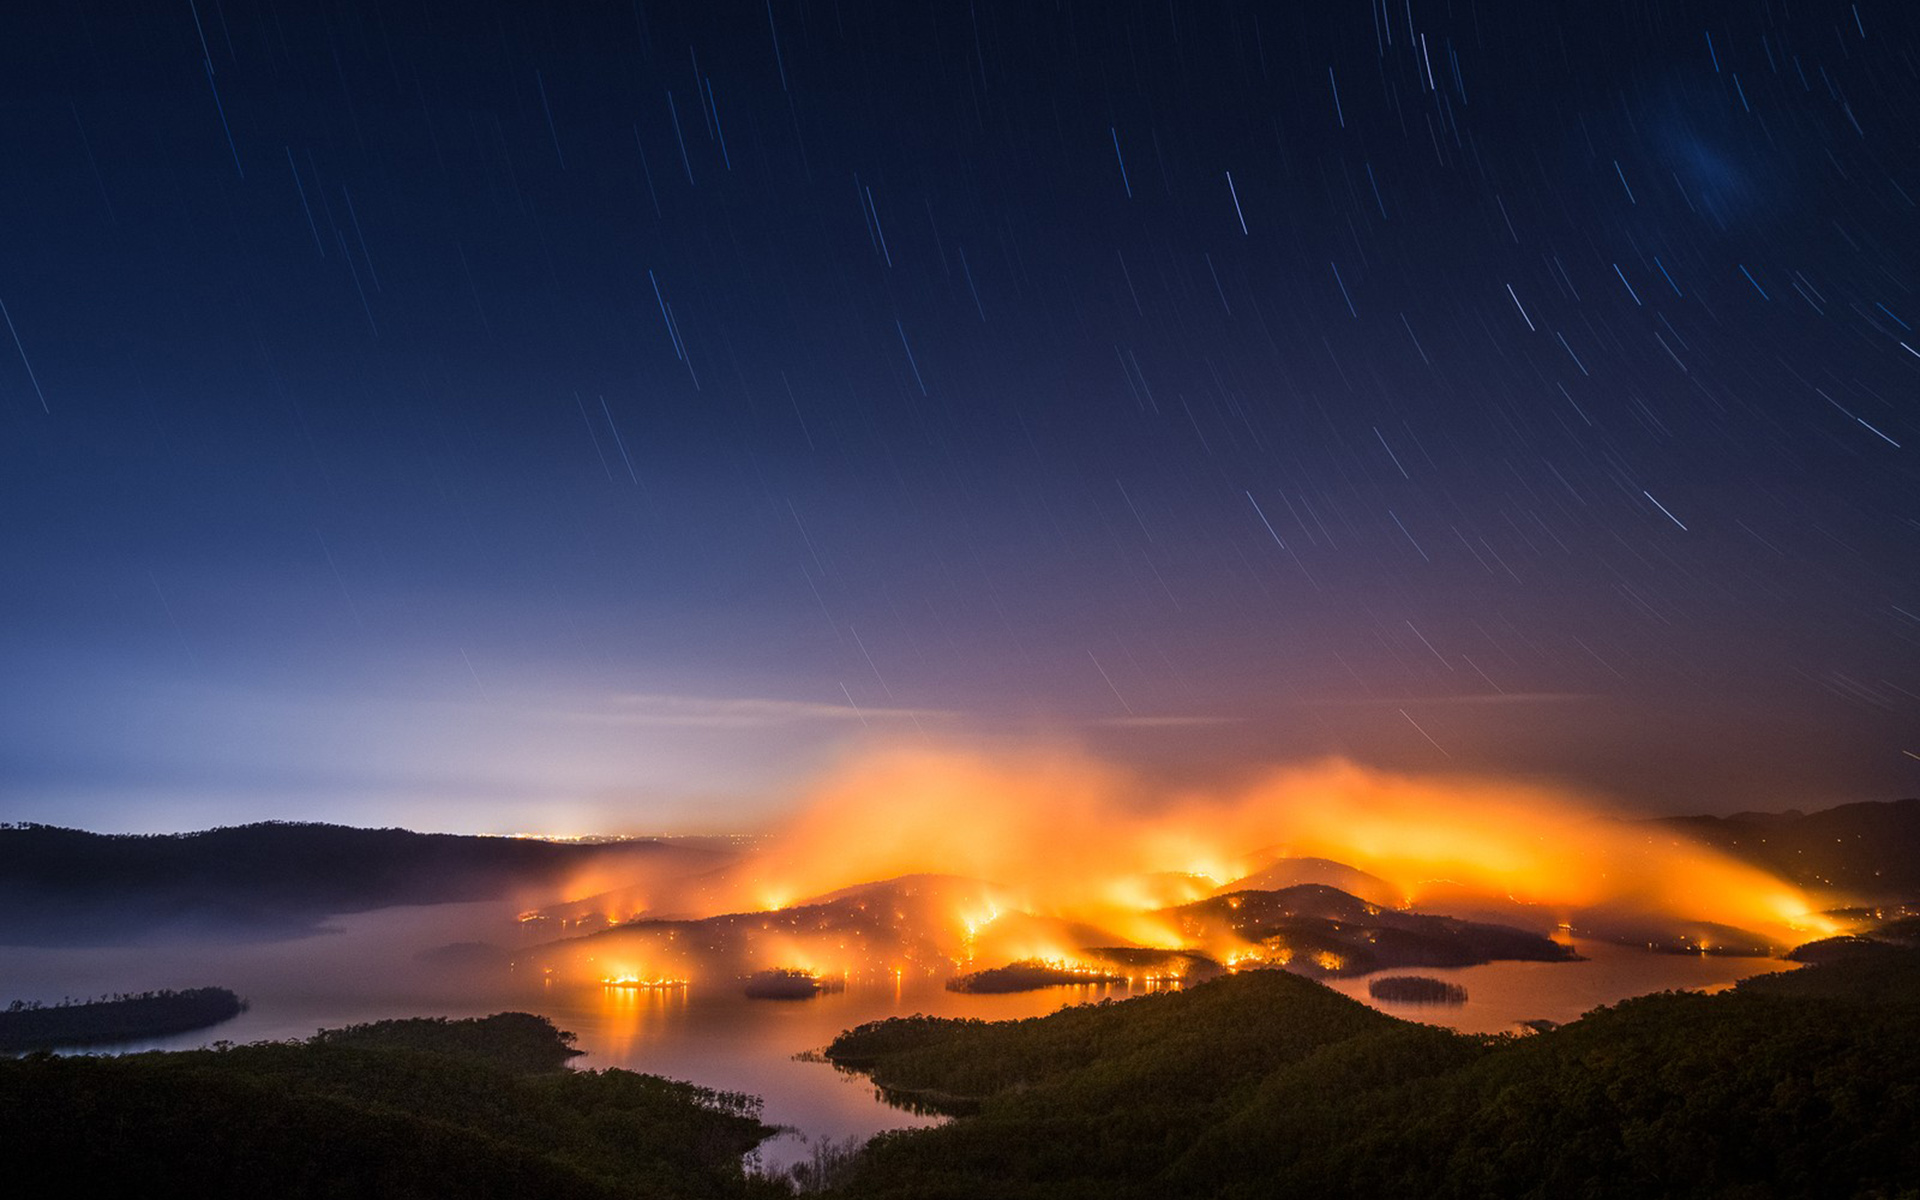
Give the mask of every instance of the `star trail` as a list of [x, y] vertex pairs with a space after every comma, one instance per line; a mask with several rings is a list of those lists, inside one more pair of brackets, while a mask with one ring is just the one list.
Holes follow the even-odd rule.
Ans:
[[0, 546], [0, 784], [9, 818], [138, 830], [287, 816], [448, 829], [736, 829], [751, 824], [792, 781], [861, 742], [1070, 742], [1181, 785], [1333, 754], [1392, 769], [1550, 778], [1652, 810], [1727, 811], [1912, 794], [1920, 745], [1920, 296], [1920, 56], [1904, 4], [1556, 5], [1389, 0], [1316, 7], [1213, 3], [424, 3], [74, 0], [0, 15], [0, 315]]

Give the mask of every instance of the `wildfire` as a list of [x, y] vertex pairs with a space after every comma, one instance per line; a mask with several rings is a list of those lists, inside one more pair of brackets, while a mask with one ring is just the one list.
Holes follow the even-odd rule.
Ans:
[[[1169, 915], [1215, 896], [1240, 913], [1242, 896], [1319, 882], [1366, 900], [1357, 910], [1372, 918], [1407, 906], [1564, 934], [1616, 927], [1655, 930], [1670, 945], [1786, 947], [1836, 930], [1800, 889], [1668, 831], [1620, 819], [1571, 794], [1504, 780], [1397, 776], [1337, 760], [1279, 772], [1227, 796], [1155, 795], [1112, 767], [1064, 753], [999, 757], [918, 749], [861, 757], [822, 783], [781, 829], [720, 870], [620, 882], [637, 918], [602, 936], [644, 939], [628, 952], [675, 963], [674, 970], [610, 975], [606, 986], [684, 988], [683, 972], [721, 952], [734, 976], [779, 969], [838, 977], [875, 969], [903, 975], [1020, 961], [1101, 974], [1083, 951], [1097, 945], [1200, 954], [1229, 969], [1288, 965], [1297, 952], [1281, 942], [1258, 943]], [[1302, 945], [1296, 956], [1329, 974], [1356, 967], [1338, 952]], [[1143, 976], [1155, 985], [1177, 982], [1182, 973], [1166, 968]], [[648, 921], [648, 910], [677, 914], [674, 921]]]
[[686, 988], [690, 982], [684, 978], [647, 977], [631, 974], [605, 977], [602, 981], [604, 986], [648, 990], [664, 990]]

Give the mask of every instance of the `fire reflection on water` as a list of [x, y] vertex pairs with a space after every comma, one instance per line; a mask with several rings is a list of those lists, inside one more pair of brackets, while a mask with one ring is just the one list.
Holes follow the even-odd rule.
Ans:
[[617, 981], [610, 981], [600, 989], [598, 1001], [602, 1019], [597, 1023], [598, 1039], [602, 1044], [587, 1048], [594, 1056], [625, 1062], [635, 1057], [644, 1042], [677, 1016], [683, 1017], [689, 1002], [689, 990], [684, 981], [662, 986], [627, 986]]

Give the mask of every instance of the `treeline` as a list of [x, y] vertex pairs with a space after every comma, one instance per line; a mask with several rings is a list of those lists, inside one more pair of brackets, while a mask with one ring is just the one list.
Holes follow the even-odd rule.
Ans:
[[588, 846], [523, 839], [418, 833], [402, 829], [362, 829], [324, 824], [269, 822], [170, 835], [108, 835], [41, 825], [0, 826], [0, 944], [68, 944], [122, 941], [158, 927], [190, 932], [298, 933], [326, 915], [397, 905], [490, 899], [518, 887], [550, 885], [587, 865], [610, 858], [647, 860], [670, 852], [661, 842], [638, 842]]
[[279, 891], [337, 904], [366, 897], [392, 902], [435, 895], [450, 886], [459, 891], [500, 875], [554, 875], [582, 861], [587, 848], [535, 840], [418, 833], [398, 828], [364, 829], [317, 823], [267, 822], [181, 834], [149, 835], [101, 834], [42, 825], [0, 827], [0, 876], [12, 888], [84, 894], [104, 885], [131, 892], [191, 885], [209, 893]]
[[117, 994], [94, 1000], [70, 1000], [52, 1005], [16, 999], [0, 1016], [0, 1053], [17, 1053], [38, 1049], [105, 1044], [160, 1037], [207, 1027], [232, 1018], [248, 1007], [236, 994], [224, 988], [207, 987], [183, 990], [162, 990], [131, 994]]
[[[576, 1034], [556, 1029], [549, 1020], [530, 1013], [500, 1013], [483, 1019], [415, 1018], [386, 1020], [318, 1031], [309, 1043], [315, 1045], [406, 1050], [481, 1059], [513, 1071], [532, 1073], [555, 1071], [583, 1052], [575, 1047]], [[730, 1097], [729, 1108], [739, 1107]]]
[[327, 1032], [305, 1042], [110, 1057], [36, 1055], [0, 1062], [0, 1144], [7, 1147], [9, 1187], [22, 1195], [190, 1195], [206, 1197], [541, 1197], [556, 1200], [610, 1200], [613, 1196], [714, 1198], [786, 1196], [786, 1188], [745, 1174], [740, 1159], [774, 1131], [759, 1120], [758, 1100], [626, 1071], [575, 1072], [556, 1068], [573, 1053], [571, 1036], [528, 1014], [503, 1014], [477, 1021], [396, 1021]]
[[1247, 972], [1178, 992], [1062, 1011], [1046, 1018], [988, 1024], [922, 1018], [874, 1023], [845, 1033], [826, 1052], [839, 1065], [863, 1069], [894, 1094], [962, 1116], [943, 1127], [882, 1135], [847, 1168], [840, 1196], [989, 1199], [996, 1197], [1647, 1197], [1920, 1197], [1920, 1087], [1920, 955], [1904, 950], [1904, 967], [1881, 955], [1764, 978], [1725, 995], [1664, 994], [1631, 1000], [1538, 1036], [1473, 1037], [1390, 1018], [1301, 977], [1279, 972]]

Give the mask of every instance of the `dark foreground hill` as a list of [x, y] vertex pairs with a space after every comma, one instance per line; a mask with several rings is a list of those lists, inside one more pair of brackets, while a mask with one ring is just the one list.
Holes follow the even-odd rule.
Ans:
[[1175, 993], [1075, 1009], [1017, 1023], [900, 1018], [849, 1030], [826, 1053], [841, 1067], [865, 1071], [897, 1097], [959, 1117], [943, 1127], [883, 1136], [841, 1168], [840, 1194], [863, 1197], [1397, 1197], [1906, 1197], [1920, 1195], [1920, 1087], [1920, 957], [1907, 950], [1903, 972], [1876, 954], [1871, 975], [1837, 962], [1722, 995], [1664, 994], [1628, 1001], [1535, 1037], [1470, 1037], [1390, 1018], [1291, 973], [1252, 971]]
[[[944, 1127], [881, 1136], [863, 1152], [823, 1154], [810, 1174], [840, 1196], [990, 1200], [995, 1197], [1871, 1197], [1890, 1200], [1919, 1196], [1920, 950], [1878, 940], [1792, 973], [1759, 977], [1724, 995], [1664, 994], [1632, 1000], [1534, 1037], [1471, 1037], [1387, 1017], [1293, 973], [1256, 970], [1175, 992], [1006, 1023], [906, 1017], [858, 1027], [835, 1040], [827, 1054], [840, 1068], [866, 1072], [900, 1102], [957, 1116]], [[307, 1042], [121, 1057], [0, 1059], [0, 1135], [14, 1186], [29, 1196], [735, 1197], [785, 1195], [784, 1185], [744, 1175], [738, 1159], [768, 1135], [756, 1100], [622, 1071], [566, 1072], [572, 1039], [536, 1016], [504, 1014], [481, 1021], [403, 1020], [326, 1032]]]
[[107, 1058], [38, 1056], [0, 1062], [0, 1146], [5, 1146], [9, 1191], [35, 1197], [97, 1196], [507, 1198], [723, 1198], [787, 1194], [743, 1173], [739, 1159], [773, 1131], [758, 1120], [759, 1100], [624, 1071], [574, 1072], [559, 1068], [572, 1055], [571, 1038], [540, 1017], [509, 1013], [474, 1021], [393, 1021], [323, 1033], [311, 1041]]
[[670, 860], [702, 858], [700, 849], [653, 841], [587, 845], [526, 839], [417, 833], [400, 829], [371, 830], [321, 824], [270, 822], [173, 835], [108, 835], [41, 825], [0, 826], [0, 945], [116, 944], [169, 934], [257, 936], [301, 932], [328, 915], [399, 905], [487, 899], [553, 886], [590, 865], [659, 866]]

